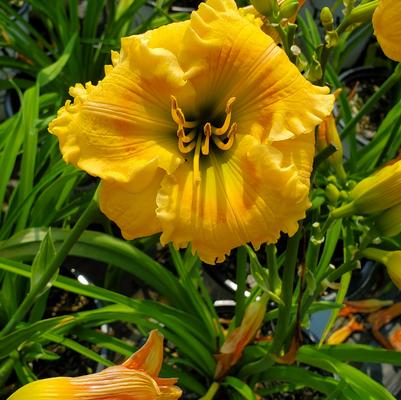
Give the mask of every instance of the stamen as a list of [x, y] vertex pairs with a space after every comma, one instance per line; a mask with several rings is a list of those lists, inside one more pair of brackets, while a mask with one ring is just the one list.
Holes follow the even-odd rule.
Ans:
[[237, 130], [237, 123], [233, 123], [227, 136], [228, 140], [225, 144], [218, 136], [214, 135], [213, 134], [212, 138], [215, 144], [219, 149], [224, 150], [229, 150], [232, 146], [234, 142], [235, 134]]
[[[196, 143], [195, 152], [193, 160], [194, 184], [195, 183], [199, 183], [201, 179], [200, 174], [200, 158], [201, 144], [202, 136], [200, 135], [199, 134]], [[195, 143], [194, 141], [190, 144]]]
[[177, 136], [181, 139], [183, 143], [189, 143], [195, 138], [196, 134], [197, 133], [195, 129], [191, 131], [187, 134], [185, 134], [185, 132], [184, 128], [178, 128], [177, 132]]
[[181, 138], [178, 141], [178, 146], [181, 153], [185, 154], [189, 153], [195, 148], [196, 142], [194, 141], [190, 142], [186, 147], [184, 144], [184, 143]]
[[172, 118], [176, 124], [180, 127], [189, 128], [194, 128], [198, 125], [197, 121], [186, 121], [185, 116], [181, 108], [178, 107], [178, 104], [176, 98], [172, 95], [170, 96], [171, 100], [171, 114]]
[[231, 122], [232, 105], [235, 101], [236, 99], [237, 98], [233, 97], [227, 101], [226, 108], [226, 116], [225, 120], [223, 124], [220, 128], [215, 128], [214, 133], [213, 131], [214, 134], [220, 136], [227, 132]]
[[171, 100], [171, 114], [172, 118], [177, 125], [179, 126], [179, 128], [183, 127], [185, 122], [185, 118], [183, 113], [181, 109], [178, 106], [176, 98], [174, 96], [170, 96]]
[[204, 135], [206, 136], [201, 149], [203, 155], [208, 155], [209, 153], [209, 146], [210, 138], [212, 134], [212, 127], [210, 123], [209, 122], [204, 125]]

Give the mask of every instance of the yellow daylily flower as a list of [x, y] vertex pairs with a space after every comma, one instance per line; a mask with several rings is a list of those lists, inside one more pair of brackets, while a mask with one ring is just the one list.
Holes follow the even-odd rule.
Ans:
[[189, 21], [174, 23], [142, 34], [123, 38], [121, 52], [112, 54], [113, 66], [106, 66], [106, 77], [96, 85], [77, 85], [69, 90], [75, 102], [67, 101], [49, 127], [50, 132], [58, 136], [64, 160], [102, 179], [100, 209], [120, 227], [125, 238], [129, 239], [161, 232], [161, 244], [172, 242], [176, 248], [186, 247], [190, 242], [203, 261], [210, 263], [221, 262], [232, 249], [249, 241], [256, 247], [265, 242], [275, 242], [282, 231], [293, 236], [310, 203], [308, 199], [309, 181], [314, 150], [313, 130], [332, 110], [334, 99], [327, 88], [314, 86], [304, 78], [270, 37], [263, 33], [257, 20], [243, 16], [233, 0], [210, 0], [200, 5]]
[[380, 0], [378, 5], [374, 12], [372, 20], [374, 31], [380, 46], [387, 57], [399, 62], [401, 62], [401, 21], [400, 17], [401, 13], [401, 0]]
[[50, 400], [58, 398], [64, 400], [84, 399], [89, 400], [170, 400], [180, 399], [182, 393], [181, 389], [174, 385], [178, 379], [172, 378], [158, 378], [163, 358], [163, 337], [158, 331], [154, 330], [150, 334], [146, 344], [121, 365], [109, 367], [98, 373], [74, 378], [68, 377], [61, 377], [51, 378], [35, 381], [24, 386], [11, 395], [7, 400]]

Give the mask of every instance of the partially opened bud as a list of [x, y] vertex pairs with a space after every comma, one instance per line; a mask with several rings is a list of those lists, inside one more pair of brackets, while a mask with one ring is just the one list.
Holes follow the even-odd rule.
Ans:
[[173, 385], [178, 381], [174, 378], [157, 378], [161, 368], [163, 355], [163, 336], [155, 329], [150, 335], [145, 345], [121, 365], [109, 367], [98, 373], [74, 378], [66, 377], [59, 377], [39, 380], [24, 386], [15, 392], [8, 400], [52, 400], [56, 399], [67, 400], [83, 399], [88, 400], [175, 400], [181, 397], [181, 389]]
[[401, 160], [384, 167], [377, 172], [359, 182], [352, 190], [349, 195], [350, 203], [333, 211], [332, 216], [336, 218], [354, 214], [370, 214], [386, 210], [400, 203], [401, 203]]
[[277, 9], [278, 5], [277, 4], [277, 0], [251, 0], [251, 3], [256, 10], [261, 14], [268, 17], [272, 15], [275, 9]]
[[381, 235], [390, 237], [398, 235], [401, 231], [401, 202], [393, 207], [390, 208], [379, 215], [375, 221], [375, 226], [377, 230]]
[[361, 250], [361, 255], [367, 258], [381, 263], [385, 266], [390, 277], [394, 284], [401, 290], [401, 251], [387, 251], [374, 248], [368, 248], [362, 251]]
[[298, 0], [284, 0], [280, 5], [279, 9], [281, 17], [289, 19], [295, 15], [298, 9], [299, 5]]
[[386, 166], [377, 172], [358, 183], [350, 193], [350, 198], [353, 200], [358, 212], [365, 214], [385, 210], [401, 202], [401, 162], [399, 161], [391, 165]]
[[261, 300], [253, 302], [246, 308], [244, 316], [240, 326], [239, 326], [229, 333], [223, 345], [220, 349], [220, 353], [216, 355], [217, 363], [215, 374], [215, 378], [219, 379], [225, 375], [229, 370], [240, 358], [245, 347], [255, 336], [262, 324], [265, 315], [268, 296], [263, 296]]

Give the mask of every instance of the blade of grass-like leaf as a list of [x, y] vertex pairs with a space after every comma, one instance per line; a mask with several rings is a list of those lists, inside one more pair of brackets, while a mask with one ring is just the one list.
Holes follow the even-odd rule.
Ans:
[[313, 346], [307, 345], [302, 347], [298, 350], [297, 357], [297, 361], [325, 370], [338, 375], [353, 388], [356, 392], [360, 394], [362, 399], [369, 400], [375, 400], [379, 399], [384, 400], [396, 400], [385, 388], [368, 376], [359, 370], [340, 361], [318, 350]]
[[26, 225], [30, 209], [31, 202], [26, 200], [33, 187], [35, 165], [37, 146], [37, 135], [36, 124], [39, 113], [39, 85], [35, 85], [24, 92], [22, 107], [22, 120], [25, 138], [24, 138], [22, 158], [21, 162], [20, 179], [18, 187], [18, 203], [23, 205], [23, 210], [17, 222], [17, 230], [23, 229]]
[[381, 123], [375, 135], [368, 145], [363, 147], [359, 153], [359, 157], [357, 163], [358, 170], [362, 170], [367, 172], [370, 171], [376, 167], [379, 160], [384, 155], [384, 151], [391, 143], [393, 138], [397, 138], [400, 133], [401, 105], [401, 100], [399, 100], [387, 114]]
[[206, 376], [213, 376], [215, 367], [215, 361], [210, 351], [192, 336], [194, 331], [188, 324], [184, 324], [179, 319], [166, 315], [164, 310], [159, 310], [160, 303], [142, 301], [137, 311], [133, 309], [132, 304], [128, 307], [118, 305], [106, 306], [101, 309], [81, 312], [74, 314], [77, 320], [73, 324], [103, 323], [120, 320], [140, 324], [145, 322], [147, 318], [162, 322], [162, 325], [155, 325], [161, 331], [167, 339], [172, 341], [176, 345], [178, 350], [185, 354], [187, 358], [193, 362]]
[[56, 317], [45, 320], [39, 321], [30, 325], [27, 327], [16, 329], [12, 333], [0, 338], [0, 358], [7, 357], [11, 351], [16, 350], [21, 343], [28, 340], [33, 340], [52, 328], [59, 327], [69, 322], [75, 318], [68, 316], [62, 316], [60, 317]]
[[12, 173], [18, 153], [23, 141], [24, 136], [24, 132], [22, 128], [22, 117], [20, 113], [14, 118], [13, 117], [13, 122], [7, 135], [7, 139], [4, 150], [0, 155], [0, 204], [5, 204], [5, 195], [8, 183]]
[[129, 344], [124, 341], [99, 331], [83, 327], [76, 330], [74, 330], [74, 334], [81, 339], [101, 347], [117, 353], [127, 357], [131, 356], [136, 350], [133, 345]]
[[71, 37], [66, 46], [63, 53], [56, 62], [42, 69], [39, 73], [37, 77], [37, 84], [41, 87], [45, 86], [55, 79], [60, 73], [70, 58], [73, 50], [76, 43], [77, 37], [77, 33], [74, 33]]
[[[70, 254], [96, 260], [119, 267], [140, 279], [152, 287], [170, 301], [170, 303], [186, 310], [191, 311], [191, 303], [185, 293], [180, 286], [176, 277], [158, 263], [148, 256], [128, 243], [105, 234], [97, 232], [85, 231], [71, 250]], [[44, 237], [45, 231], [38, 228], [33, 228], [19, 233], [6, 241], [0, 242], [0, 256], [13, 259], [32, 260], [37, 251], [40, 240]], [[61, 229], [53, 229], [53, 236], [56, 247], [64, 240], [69, 231]]]
[[[31, 290], [34, 291], [37, 287], [40, 282], [42, 276], [47, 272], [47, 268], [50, 264], [56, 253], [55, 247], [52, 238], [51, 233], [51, 229], [49, 228], [46, 234], [41, 243], [38, 251], [33, 261], [31, 271]], [[56, 278], [58, 274], [58, 270], [53, 276], [50, 281], [45, 283], [44, 287], [39, 288], [40, 291], [38, 295], [39, 296], [49, 289], [52, 283]]]
[[50, 332], [43, 332], [42, 337], [52, 342], [61, 344], [66, 347], [84, 356], [85, 357], [103, 365], [107, 367], [115, 365], [114, 363], [104, 358], [94, 351], [84, 346], [73, 340], [57, 334]]
[[[32, 210], [32, 214], [31, 225], [36, 226], [49, 226], [53, 221], [58, 212], [79, 178], [81, 174], [78, 170], [73, 170], [72, 172], [63, 174], [50, 183], [48, 187], [41, 191], [39, 196], [35, 200]], [[66, 193], [65, 189], [69, 189]]]
[[266, 370], [261, 374], [260, 379], [262, 381], [282, 381], [302, 385], [313, 389], [325, 394], [330, 394], [337, 386], [339, 382], [333, 378], [321, 375], [307, 370], [301, 367], [289, 366], [275, 366]]
[[[119, 303], [119, 306], [109, 306], [99, 310], [95, 310], [75, 314], [76, 320], [72, 321], [73, 324], [92, 321], [103, 322], [109, 320], [118, 320], [133, 321], [138, 324], [147, 326], [151, 329], [157, 327], [185, 353], [209, 376], [213, 375], [215, 362], [212, 356], [212, 349], [209, 349], [210, 343], [207, 338], [207, 333], [203, 328], [201, 321], [195, 319], [188, 314], [163, 304], [150, 301], [138, 301], [100, 287], [84, 285], [72, 279], [59, 276], [54, 282], [54, 286], [69, 291], [97, 299]], [[23, 276], [30, 277], [31, 273], [29, 268], [23, 264], [0, 258], [0, 268]], [[163, 325], [154, 325], [158, 319]], [[171, 331], [162, 327], [173, 327]], [[154, 322], [146, 322], [151, 317]]]
[[383, 363], [401, 366], [401, 353], [399, 352], [362, 344], [358, 344], [344, 343], [345, 344], [331, 345], [322, 345], [319, 350], [320, 351], [339, 360], [344, 361], [378, 363]]
[[232, 388], [238, 392], [244, 399], [251, 400], [256, 400], [256, 396], [252, 390], [246, 383], [239, 379], [233, 376], [227, 376], [222, 383], [222, 386], [228, 386]]

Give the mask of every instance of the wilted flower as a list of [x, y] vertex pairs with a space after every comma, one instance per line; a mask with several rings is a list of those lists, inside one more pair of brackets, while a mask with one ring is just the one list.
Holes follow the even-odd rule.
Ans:
[[340, 328], [331, 334], [329, 338], [327, 340], [327, 344], [333, 345], [342, 343], [347, 340], [349, 336], [353, 334], [356, 331], [363, 331], [364, 327], [362, 323], [357, 322], [355, 318], [351, 318], [347, 324], [343, 327]]
[[396, 61], [401, 62], [401, 2], [398, 0], [380, 0], [378, 6], [374, 12], [372, 20], [373, 24], [374, 32], [381, 47], [386, 56]]
[[174, 400], [180, 398], [182, 392], [175, 384], [177, 380], [173, 378], [158, 378], [163, 358], [163, 337], [158, 331], [153, 330], [144, 346], [135, 353], [126, 361], [122, 365], [109, 367], [98, 373], [74, 378], [68, 377], [59, 377], [39, 380], [24, 386], [15, 392], [8, 400], [52, 400], [56, 399], [65, 400], [83, 399], [81, 400]]
[[339, 316], [347, 316], [354, 313], [371, 313], [376, 311], [382, 308], [393, 304], [393, 300], [383, 300], [371, 298], [371, 299], [360, 300], [352, 301], [344, 301], [345, 307], [340, 310]]
[[240, 358], [245, 347], [255, 336], [262, 324], [266, 311], [267, 297], [263, 297], [260, 301], [253, 302], [246, 308], [243, 319], [240, 325], [230, 332], [220, 350], [219, 354], [216, 356], [217, 362], [215, 374], [215, 379], [221, 379]]
[[125, 238], [129, 239], [161, 232], [162, 245], [172, 241], [176, 248], [185, 247], [191, 242], [193, 251], [209, 264], [221, 261], [235, 247], [250, 242], [256, 247], [265, 242], [275, 242], [282, 231], [293, 236], [309, 205], [308, 194], [314, 147], [313, 130], [331, 111], [334, 99], [327, 88], [314, 86], [304, 78], [272, 39], [261, 31], [259, 18], [247, 18], [237, 7], [233, 0], [209, 0], [193, 12], [190, 21], [174, 23], [143, 34], [122, 38], [122, 52], [112, 54], [113, 66], [106, 66], [106, 77], [96, 86], [79, 84], [69, 90], [75, 102], [67, 101], [48, 129], [59, 138], [64, 159], [101, 178], [100, 207], [105, 214], [119, 225]]

